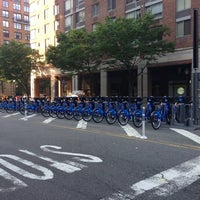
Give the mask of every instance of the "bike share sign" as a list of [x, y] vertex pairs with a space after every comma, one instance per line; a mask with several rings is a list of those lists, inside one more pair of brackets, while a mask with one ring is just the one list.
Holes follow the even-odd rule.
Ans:
[[[43, 145], [39, 147], [42, 150], [49, 153], [64, 155], [68, 156], [72, 156], [72, 160], [76, 160], [75, 161], [66, 160], [62, 162], [59, 162], [48, 157], [42, 155], [36, 154], [30, 151], [26, 150], [19, 150], [19, 151], [28, 155], [31, 156], [38, 158], [44, 161], [48, 162], [50, 167], [55, 168], [66, 173], [71, 173], [82, 170], [82, 169], [87, 167], [88, 166], [77, 162], [89, 163], [100, 163], [103, 161], [100, 158], [92, 155], [83, 154], [60, 151], [62, 147], [51, 145]], [[52, 171], [52, 170], [17, 156], [9, 154], [0, 154], [0, 165], [2, 165], [6, 168], [22, 176], [30, 179], [41, 180], [46, 180], [53, 179], [54, 175]], [[1, 168], [0, 169], [0, 176], [2, 177], [12, 184], [12, 186], [6, 188], [0, 187], [0, 192], [6, 192], [13, 191], [20, 188], [27, 187], [29, 186], [24, 182], [18, 178], [13, 175], [12, 175], [5, 170]], [[39, 172], [40, 175], [26, 171], [26, 170], [19, 167], [8, 161], [9, 159], [17, 162], [21, 165], [26, 165], [24, 166], [29, 167]]]

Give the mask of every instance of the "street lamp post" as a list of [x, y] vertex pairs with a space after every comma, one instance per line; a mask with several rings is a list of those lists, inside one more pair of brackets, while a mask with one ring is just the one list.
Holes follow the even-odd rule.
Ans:
[[197, 125], [198, 125], [198, 120], [199, 116], [198, 115], [198, 111], [200, 111], [200, 81], [199, 64], [199, 47], [198, 42], [199, 44], [198, 29], [198, 9], [194, 9], [194, 21], [193, 38], [193, 112], [194, 124]]

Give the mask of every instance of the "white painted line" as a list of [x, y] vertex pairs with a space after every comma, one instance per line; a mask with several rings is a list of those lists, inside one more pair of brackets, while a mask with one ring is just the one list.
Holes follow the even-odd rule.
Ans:
[[199, 136], [192, 133], [183, 129], [169, 128], [172, 130], [190, 139], [199, 144], [200, 144], [200, 137]]
[[37, 115], [35, 114], [31, 114], [33, 115], [29, 115], [25, 117], [18, 119], [21, 120], [28, 120], [26, 119], [31, 118]]
[[78, 123], [76, 127], [77, 128], [82, 129], [86, 129], [87, 127], [87, 122], [82, 119], [78, 122]]
[[3, 118], [7, 118], [13, 116], [20, 114], [19, 112], [16, 113], [8, 114], [4, 116], [3, 117]]
[[126, 133], [128, 136], [133, 136], [139, 138], [141, 138], [141, 136], [138, 131], [133, 128], [133, 127], [128, 124], [124, 126], [122, 126], [120, 125]]
[[80, 171], [81, 169], [77, 167], [72, 166], [68, 164], [56, 161], [50, 158], [44, 156], [38, 155], [27, 150], [19, 150], [19, 151], [27, 154], [33, 156], [37, 157], [41, 159], [49, 162], [53, 164], [50, 164], [50, 166], [51, 166], [67, 173], [72, 173], [76, 171]]
[[57, 118], [53, 118], [51, 117], [43, 121], [43, 123], [47, 124], [51, 122]]
[[[153, 199], [152, 197], [165, 196], [165, 197], [173, 194], [190, 185], [196, 181], [200, 179], [200, 156], [197, 157], [167, 170], [157, 174], [151, 177], [138, 182], [129, 187], [134, 191], [128, 194], [127, 194], [123, 192], [114, 193], [109, 197], [104, 198], [101, 200], [119, 200], [134, 199], [138, 196], [146, 192], [151, 190], [152, 191], [146, 194]], [[147, 195], [146, 198], [148, 199]]]
[[26, 160], [14, 155], [5, 154], [1, 154], [0, 157], [3, 157], [8, 158], [23, 164], [27, 166], [37, 170], [41, 172], [44, 175], [40, 175], [34, 174], [19, 167], [1, 158], [0, 159], [0, 164], [16, 173], [17, 173], [25, 177], [32, 179], [41, 180], [46, 180], [54, 178], [52, 177], [54, 176], [52, 171], [48, 169], [37, 164], [34, 164], [33, 162]]
[[11, 192], [15, 190], [21, 188], [29, 186], [22, 181], [14, 176], [13, 176], [9, 173], [4, 170], [5, 169], [0, 168], [0, 176], [2, 177], [13, 184], [15, 186], [11, 187], [7, 187], [9, 188], [4, 187], [0, 187], [0, 192]]

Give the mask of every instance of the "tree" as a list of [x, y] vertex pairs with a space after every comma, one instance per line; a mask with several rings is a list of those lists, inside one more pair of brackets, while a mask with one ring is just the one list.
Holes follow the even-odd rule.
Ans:
[[96, 45], [100, 52], [102, 52], [104, 58], [104, 62], [106, 62], [107, 58], [112, 58], [113, 60], [108, 59], [108, 64], [112, 67], [128, 70], [129, 78], [128, 76], [129, 84], [129, 95], [132, 96], [133, 94], [133, 79], [138, 77], [134, 77], [134, 71], [142, 61], [146, 61], [146, 63], [150, 63], [151, 61], [155, 61], [158, 57], [170, 52], [174, 51], [174, 43], [168, 41], [163, 39], [166, 36], [170, 34], [169, 27], [161, 25], [158, 26], [154, 17], [151, 13], [145, 13], [141, 18], [137, 19], [118, 18], [114, 20], [107, 18], [104, 24], [99, 23], [95, 30], [95, 34], [98, 39]]
[[89, 33], [84, 29], [75, 29], [77, 30], [72, 30], [67, 33], [61, 33], [57, 36], [58, 44], [56, 47], [52, 46], [49, 47], [46, 53], [46, 57], [47, 63], [51, 63], [62, 70], [72, 72], [76, 74], [80, 74], [89, 73], [96, 70], [100, 63], [98, 55], [98, 51], [95, 50], [95, 38], [93, 33]]
[[15, 41], [11, 41], [9, 42], [11, 43], [0, 46], [0, 66], [1, 78], [4, 79], [8, 80], [13, 81], [15, 80], [18, 85], [23, 91], [25, 93], [28, 95], [30, 94], [30, 73], [32, 69], [32, 65], [33, 61], [32, 53], [34, 54], [35, 50], [33, 50], [25, 44], [23, 43], [19, 43]]

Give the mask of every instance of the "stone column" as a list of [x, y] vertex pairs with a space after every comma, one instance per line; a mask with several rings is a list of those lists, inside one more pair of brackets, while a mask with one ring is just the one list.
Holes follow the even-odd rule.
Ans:
[[33, 99], [35, 96], [35, 85], [36, 71], [34, 70], [31, 71], [30, 84], [30, 95]]
[[138, 94], [136, 95], [143, 97], [147, 97], [148, 95], [148, 71], [146, 66], [145, 68], [146, 63], [143, 63], [143, 62], [138, 65], [138, 70], [137, 74], [138, 74], [137, 80], [138, 86], [137, 91], [138, 89]]
[[78, 90], [78, 75], [73, 75], [72, 78], [72, 91], [77, 90]]
[[107, 92], [107, 71], [101, 70], [100, 75], [100, 95], [103, 96], [107, 96], [108, 95]]
[[53, 100], [55, 96], [55, 91], [56, 81], [56, 77], [52, 75], [50, 80], [51, 90], [51, 100]]

